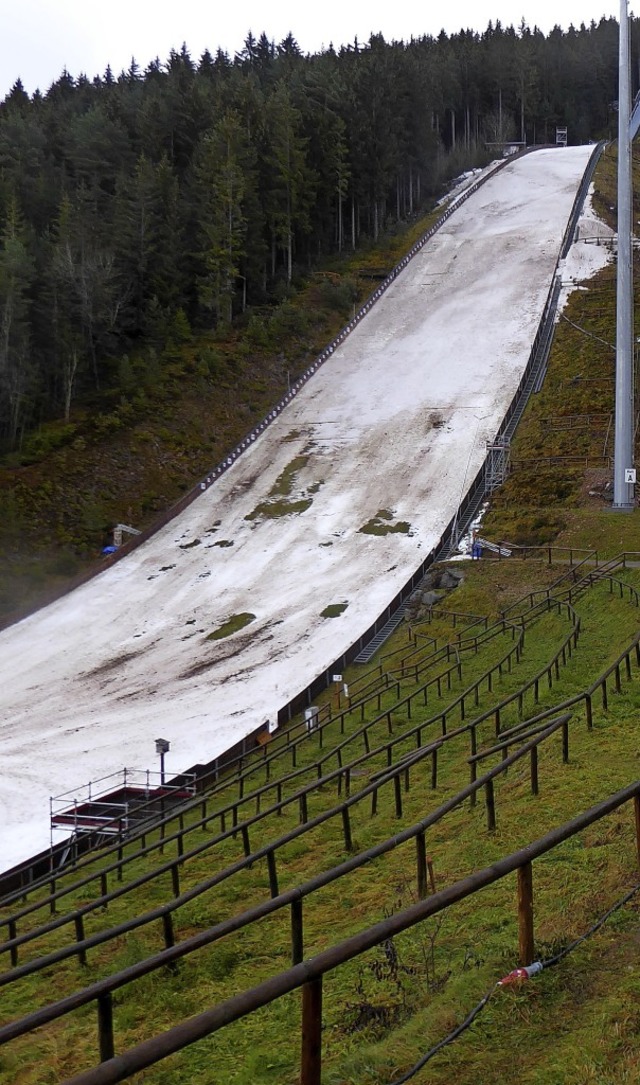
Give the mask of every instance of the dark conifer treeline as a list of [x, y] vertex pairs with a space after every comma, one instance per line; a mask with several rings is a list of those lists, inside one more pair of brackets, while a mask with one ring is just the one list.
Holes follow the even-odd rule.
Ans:
[[364, 234], [375, 238], [384, 227], [417, 211], [447, 177], [486, 156], [485, 144], [512, 139], [541, 143], [555, 140], [555, 124], [568, 125], [570, 143], [610, 134], [617, 79], [617, 22], [603, 19], [598, 25], [550, 33], [488, 25], [487, 31], [388, 44], [380, 35], [361, 45], [304, 57], [291, 35], [278, 45], [250, 35], [236, 58], [205, 52], [196, 64], [185, 49], [140, 71], [135, 62], [121, 75], [73, 79], [65, 72], [46, 92], [29, 98], [18, 81], [0, 107], [0, 442], [5, 449], [18, 446], [26, 429], [47, 418], [67, 418], [79, 393], [128, 378], [112, 360], [144, 344], [154, 358], [177, 327], [216, 328], [249, 306], [281, 297], [292, 277], [319, 257], [356, 246]]

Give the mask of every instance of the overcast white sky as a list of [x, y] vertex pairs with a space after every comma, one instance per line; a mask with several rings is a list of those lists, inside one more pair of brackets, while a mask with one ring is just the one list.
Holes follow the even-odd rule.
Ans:
[[263, 31], [278, 43], [291, 30], [304, 52], [316, 52], [333, 41], [334, 46], [368, 38], [371, 32], [382, 32], [387, 40], [406, 39], [426, 33], [455, 32], [462, 27], [483, 30], [490, 19], [517, 26], [522, 18], [546, 32], [556, 23], [564, 28], [619, 13], [619, 0], [462, 0], [390, 3], [382, 0], [326, 0], [318, 5], [292, 0], [225, 2], [218, 0], [64, 0], [21, 0], [12, 4], [4, 0], [0, 41], [0, 98], [4, 97], [19, 76], [30, 95], [38, 87], [44, 92], [65, 68], [74, 76], [84, 71], [89, 77], [103, 73], [109, 62], [115, 74], [128, 67], [133, 55], [143, 69], [156, 55], [164, 62], [172, 47], [179, 49], [184, 41], [196, 60], [207, 46], [212, 53], [220, 46], [232, 55], [240, 48], [249, 28], [256, 35]]

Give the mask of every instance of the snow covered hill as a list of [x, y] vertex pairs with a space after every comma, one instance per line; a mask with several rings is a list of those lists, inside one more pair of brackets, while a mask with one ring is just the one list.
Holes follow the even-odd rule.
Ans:
[[[592, 147], [541, 150], [510, 163], [466, 201], [412, 261], [366, 317], [250, 450], [184, 513], [129, 556], [70, 595], [1, 633], [0, 762], [0, 870], [49, 846], [48, 797], [125, 766], [157, 768], [153, 741], [161, 735], [172, 743], [166, 769], [172, 774], [213, 757], [270, 717], [352, 644], [371, 624], [434, 546], [483, 460], [486, 440], [494, 436], [527, 363], [573, 201]], [[207, 639], [228, 619], [241, 613], [255, 616], [243, 629], [222, 640]], [[361, 531], [383, 513], [378, 523], [405, 529], [380, 535]], [[321, 615], [334, 604], [348, 604], [336, 618]]]

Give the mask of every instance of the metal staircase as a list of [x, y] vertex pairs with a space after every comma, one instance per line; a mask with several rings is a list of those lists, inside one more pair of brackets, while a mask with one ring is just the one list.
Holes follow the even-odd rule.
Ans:
[[368, 663], [381, 645], [386, 641], [405, 618], [406, 610], [406, 606], [403, 602], [381, 628], [355, 658], [354, 662], [360, 664]]

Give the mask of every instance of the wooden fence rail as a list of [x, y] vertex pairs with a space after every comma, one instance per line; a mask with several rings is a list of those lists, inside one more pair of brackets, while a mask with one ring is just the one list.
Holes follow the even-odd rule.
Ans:
[[[244, 751], [245, 740], [241, 743], [243, 750], [238, 756], [215, 758], [213, 769], [199, 775], [198, 787], [202, 791], [214, 792], [218, 786], [223, 789], [228, 783], [228, 773], [237, 768], [239, 777], [247, 772], [257, 771], [263, 764], [268, 778], [271, 761], [277, 757], [283, 744], [290, 745], [296, 735], [306, 731], [304, 720], [276, 736], [271, 748], [278, 747], [278, 752], [274, 751], [268, 756], [266, 746], [248, 753]], [[9, 905], [19, 900], [26, 902], [28, 894], [50, 882], [49, 906], [54, 910], [54, 900], [60, 895], [56, 891], [56, 881], [52, 867], [50, 873], [34, 879], [30, 878], [16, 891], [5, 896], [2, 903]], [[539, 548], [516, 548], [515, 552], [525, 557], [534, 555], [538, 550], [544, 550], [550, 563], [555, 552], [564, 552], [562, 548], [543, 547]], [[332, 715], [330, 705], [321, 706], [317, 723], [320, 728], [331, 721]], [[82, 870], [94, 862], [91, 856], [83, 858], [76, 858], [66, 869]], [[640, 558], [639, 554], [625, 553], [616, 559], [612, 559], [609, 566], [625, 565], [627, 561]], [[144, 850], [146, 830], [127, 834], [128, 843], [140, 839]], [[163, 826], [173, 822], [178, 815], [170, 815], [160, 820]], [[112, 849], [121, 856], [122, 848], [120, 840]], [[597, 552], [588, 550], [586, 560], [593, 554], [597, 565]], [[570, 561], [577, 551], [574, 547], [570, 552]], [[220, 783], [221, 772], [226, 774]], [[185, 813], [192, 807], [185, 805]], [[30, 909], [25, 909], [23, 914], [28, 914]], [[93, 879], [89, 876], [84, 884]], [[38, 908], [41, 904], [35, 903], [34, 908]], [[109, 853], [102, 850], [103, 857]], [[95, 873], [94, 878], [103, 876]]]
[[[163, 967], [283, 908], [291, 908], [291, 951], [293, 964], [303, 958], [303, 900], [325, 886], [412, 840], [416, 840], [416, 879], [419, 896], [426, 895], [426, 832], [451, 812], [464, 804], [475, 792], [483, 790], [490, 799], [487, 805], [487, 827], [490, 832], [496, 825], [494, 781], [549, 737], [569, 718], [563, 717], [529, 740], [523, 746], [417, 823], [329, 870], [322, 872], [307, 882], [211, 927], [176, 944], [171, 925], [169, 938], [165, 937], [165, 950], [122, 971], [0, 1028], [0, 1045], [53, 1021], [82, 1006], [96, 1000], [99, 1020], [101, 1011], [99, 999], [142, 976]], [[65, 947], [0, 977], [4, 983], [28, 975], [91, 949], [113, 937], [119, 937], [141, 925], [138, 918]], [[184, 901], [176, 901], [148, 913], [145, 920], [162, 921]], [[246, 859], [243, 865], [249, 866], [273, 853], [276, 843], [271, 843]], [[191, 894], [185, 894], [185, 900], [192, 899]], [[386, 783], [394, 778], [389, 774]]]
[[[517, 877], [517, 910], [519, 933], [520, 965], [533, 964], [535, 953], [533, 862], [631, 801], [635, 831], [634, 863], [640, 858], [640, 780], [636, 782], [523, 848], [460, 880], [453, 885], [413, 905], [261, 983], [103, 1062], [97, 1066], [67, 1079], [62, 1085], [113, 1085], [154, 1064], [299, 988], [304, 989], [301, 1043], [301, 1085], [320, 1085], [322, 1073], [322, 977], [360, 955], [514, 873]], [[107, 1051], [112, 1046], [107, 1035], [100, 1043]]]
[[[614, 663], [594, 683], [590, 689], [579, 694], [557, 706], [552, 711], [571, 706], [584, 699], [587, 717], [587, 726], [592, 727], [592, 695], [600, 688], [602, 692], [603, 707], [606, 709], [608, 703], [607, 692], [607, 679], [614, 674], [617, 692], [621, 687], [620, 665], [624, 662], [628, 679], [631, 677], [631, 652], [635, 651], [636, 663], [640, 663], [640, 647], [636, 637], [630, 647], [624, 651]], [[10, 952], [12, 966], [17, 965], [17, 952], [19, 945], [29, 941], [43, 931], [43, 927], [22, 936], [17, 936], [16, 917], [12, 917], [4, 922], [8, 925], [8, 940], [0, 948]], [[97, 907], [106, 907], [109, 899], [113, 899], [130, 889], [130, 885], [114, 891], [110, 894], [106, 893], [106, 873], [103, 869], [100, 873], [102, 894], [97, 900], [86, 906], [82, 915]], [[146, 876], [143, 881], [148, 880], [160, 873], [168, 871], [172, 878], [174, 898], [180, 898], [179, 869], [178, 861], [171, 861], [162, 866], [160, 870]], [[500, 734], [500, 708], [511, 699], [506, 699], [501, 705], [473, 721], [471, 725], [472, 747], [472, 755], [475, 751], [475, 732], [477, 724], [491, 714], [495, 714], [496, 734]], [[232, 826], [228, 831], [224, 827], [225, 811], [217, 811], [214, 817], [220, 817], [223, 833], [232, 834], [238, 825], [237, 804], [229, 808], [232, 813]], [[77, 925], [82, 918], [71, 912], [70, 916], [60, 917], [52, 922], [45, 930], [53, 929], [67, 922], [73, 921]], [[338, 779], [338, 787], [340, 792], [343, 779], [348, 793], [350, 771], [347, 765], [343, 775], [337, 770], [329, 775]], [[306, 809], [306, 795], [285, 799], [282, 806], [296, 798], [301, 805], [301, 822], [306, 823], [308, 815]], [[251, 853], [248, 832], [249, 824], [245, 823], [241, 828], [245, 857]], [[181, 832], [174, 837], [178, 847], [178, 860], [185, 859]], [[432, 753], [432, 782], [435, 787], [437, 769], [437, 752]], [[430, 721], [424, 721], [419, 727], [413, 729], [420, 744], [422, 728]], [[350, 830], [347, 819], [343, 817], [345, 832], [345, 839], [350, 839]], [[446, 715], [434, 718], [441, 720], [443, 733], [446, 734]], [[188, 852], [187, 858], [203, 850], [208, 844]], [[566, 659], [563, 646], [556, 657], [556, 670], [558, 657], [561, 652], [565, 663]], [[275, 884], [275, 874], [270, 866], [271, 885]], [[76, 935], [78, 942], [84, 942], [83, 931]], [[464, 693], [460, 717], [464, 720]], [[565, 642], [571, 652], [571, 635]], [[119, 878], [122, 870], [122, 856], [120, 856]], [[401, 741], [408, 736], [404, 733], [397, 741]], [[551, 671], [549, 667], [549, 683], [551, 686]], [[389, 753], [394, 743], [388, 743]], [[314, 790], [314, 785], [309, 785], [308, 791]], [[399, 800], [395, 800], [398, 807]]]
[[[109, 901], [125, 893], [131, 888], [144, 883], [166, 872], [170, 873], [173, 880], [175, 898], [179, 897], [179, 875], [176, 861], [170, 861], [127, 886], [117, 889], [108, 894], [104, 892], [89, 905], [84, 906], [83, 915], [99, 907], [106, 907]], [[592, 705], [591, 698], [596, 689], [601, 687], [603, 691], [603, 706], [607, 704], [607, 689], [606, 682], [611, 673], [616, 673], [616, 667], [625, 658], [628, 675], [630, 672], [629, 656], [634, 647], [637, 657], [640, 662], [640, 649], [636, 640], [633, 645], [624, 653], [620, 657], [590, 689], [562, 703], [561, 708], [568, 707], [585, 700], [588, 726], [592, 727]], [[19, 945], [34, 939], [43, 928], [37, 928], [20, 937], [16, 933], [16, 916], [7, 921], [9, 937], [5, 943], [0, 944], [0, 952], [3, 948], [10, 953], [13, 967], [17, 964], [17, 952]], [[447, 711], [431, 718], [399, 736], [386, 745], [388, 763], [391, 764], [390, 752], [394, 745], [415, 733], [419, 746], [421, 742], [423, 729], [431, 723], [440, 722], [443, 734], [447, 733]], [[219, 817], [221, 824], [221, 834], [217, 839], [227, 838], [237, 830], [238, 822], [238, 803], [217, 812], [210, 817]], [[471, 721], [472, 753], [474, 752], [476, 726], [492, 715], [495, 719], [496, 734], [500, 733], [500, 710], [515, 699], [518, 693], [505, 699], [497, 706]], [[182, 835], [179, 833], [170, 838], [177, 843], [178, 859], [184, 861], [212, 846], [216, 841], [208, 841], [200, 846], [190, 850], [185, 857], [182, 845]], [[322, 778], [324, 782], [333, 778], [338, 780], [340, 790], [343, 779], [348, 786], [349, 766], [345, 767], [344, 776], [340, 771], [342, 766], [339, 758], [339, 768]], [[275, 806], [264, 811], [265, 816], [279, 806], [285, 806], [288, 802], [300, 801], [300, 795], [294, 795], [283, 801], [279, 782], [278, 787], [278, 800]], [[252, 822], [257, 821], [261, 815], [257, 815], [243, 826], [243, 840], [245, 855], [249, 855], [248, 829]], [[62, 916], [53, 921], [46, 929], [50, 930], [72, 920], [67, 916]], [[112, 865], [110, 872], [115, 868], [121, 879], [122, 865], [124, 861], [121, 855], [118, 863]], [[433, 755], [432, 781], [435, 787], [435, 777], [437, 770], [437, 755]], [[100, 873], [101, 890], [105, 888], [106, 873], [104, 869]], [[225, 822], [225, 813], [231, 813], [231, 827], [227, 829]], [[464, 698], [470, 691], [465, 691], [462, 695], [461, 719], [464, 720]], [[317, 786], [318, 781], [308, 787], [308, 791], [313, 791]], [[362, 762], [370, 750], [366, 748], [366, 754], [356, 762]], [[205, 818], [201, 825], [206, 826], [211, 818]], [[453, 707], [460, 704], [460, 697], [453, 702]], [[159, 845], [152, 845], [144, 851], [149, 851]], [[551, 675], [552, 662], [547, 673]], [[141, 856], [139, 851], [132, 859]], [[374, 720], [365, 729], [373, 726]], [[520, 698], [519, 704], [520, 710], [522, 706]], [[318, 764], [323, 764], [322, 759]]]

